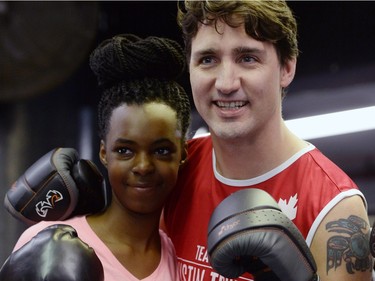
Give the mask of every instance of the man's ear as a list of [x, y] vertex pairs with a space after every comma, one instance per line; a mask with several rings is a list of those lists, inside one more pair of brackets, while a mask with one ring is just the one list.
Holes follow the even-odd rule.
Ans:
[[103, 141], [102, 139], [100, 143], [99, 158], [102, 164], [106, 167], [107, 167], [107, 163], [106, 152], [104, 139]]
[[292, 59], [286, 60], [286, 61], [281, 67], [281, 71], [280, 84], [282, 88], [284, 88], [288, 87], [291, 82], [293, 81], [295, 75], [296, 69], [297, 58], [293, 58]]

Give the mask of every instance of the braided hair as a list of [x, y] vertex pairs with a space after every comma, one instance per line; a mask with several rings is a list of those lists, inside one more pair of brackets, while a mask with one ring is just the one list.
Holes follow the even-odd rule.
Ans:
[[109, 130], [109, 123], [113, 110], [123, 104], [135, 104], [140, 105], [152, 102], [159, 102], [171, 107], [176, 113], [183, 138], [185, 137], [190, 123], [190, 101], [183, 87], [175, 81], [185, 72], [186, 65], [182, 47], [175, 41], [170, 39], [157, 37], [149, 37], [142, 39], [132, 34], [121, 34], [109, 39], [105, 40], [94, 50], [90, 56], [90, 66], [97, 78], [99, 87], [103, 90], [98, 106], [98, 115], [99, 137], [104, 140]]

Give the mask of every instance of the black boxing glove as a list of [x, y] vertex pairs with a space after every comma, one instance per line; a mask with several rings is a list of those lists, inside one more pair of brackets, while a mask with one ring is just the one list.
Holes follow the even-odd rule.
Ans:
[[215, 209], [210, 219], [208, 231], [208, 248], [209, 260], [213, 268], [221, 275], [228, 278], [236, 278], [246, 272], [253, 275], [255, 281], [306, 281], [319, 280], [316, 271], [316, 265], [313, 257], [302, 235], [290, 219], [282, 213], [276, 201], [265, 191], [253, 188], [237, 191], [222, 201]]
[[38, 160], [15, 182], [10, 190], [6, 194], [4, 202], [5, 208], [16, 218], [30, 225], [34, 224], [40, 221], [64, 220], [75, 215], [81, 215], [98, 212], [106, 207], [108, 199], [108, 194], [103, 176], [93, 162], [79, 158], [76, 150], [72, 148], [56, 148], [46, 154]]
[[56, 224], [48, 227], [39, 232], [38, 234], [22, 247], [11, 254], [5, 262], [0, 270], [0, 281], [22, 281], [26, 280], [31, 281], [104, 281], [104, 276], [103, 267], [94, 250], [80, 239], [78, 238], [76, 230], [72, 227], [67, 225]]

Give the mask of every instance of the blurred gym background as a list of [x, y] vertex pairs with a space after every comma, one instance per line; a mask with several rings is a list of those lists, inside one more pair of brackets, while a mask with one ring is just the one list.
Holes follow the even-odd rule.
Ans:
[[[99, 97], [96, 81], [88, 66], [88, 56], [98, 43], [118, 33], [133, 33], [143, 37], [155, 35], [173, 38], [183, 44], [175, 18], [177, 6], [176, 1], [114, 1], [92, 2], [84, 1], [74, 2], [46, 1], [36, 2], [0, 1], [0, 240], [0, 265], [5, 261], [18, 237], [26, 226], [16, 220], [2, 206], [3, 198], [13, 182], [33, 163], [43, 155], [56, 147], [75, 147], [79, 152], [81, 157], [92, 160], [101, 168], [97, 157], [99, 144], [96, 132], [96, 107]], [[375, 106], [375, 1], [289, 1], [290, 6], [297, 17], [299, 28], [299, 44], [301, 53], [297, 67], [297, 74], [284, 103], [284, 116], [286, 120], [352, 109]], [[375, 213], [375, 129], [369, 127], [364, 131], [308, 139], [336, 163], [354, 179], [367, 198], [371, 221]], [[191, 136], [199, 129], [204, 131], [205, 125], [193, 110], [193, 123], [191, 129]], [[361, 118], [353, 120], [355, 125], [370, 121], [375, 125], [375, 115], [367, 115]], [[187, 74], [180, 82], [190, 92]]]

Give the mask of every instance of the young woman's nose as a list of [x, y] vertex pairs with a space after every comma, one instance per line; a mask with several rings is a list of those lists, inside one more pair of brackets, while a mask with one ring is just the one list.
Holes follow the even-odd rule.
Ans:
[[222, 62], [220, 67], [218, 70], [216, 78], [215, 86], [218, 91], [219, 92], [223, 94], [230, 94], [236, 91], [240, 88], [240, 80], [236, 70], [236, 66], [235, 63], [231, 62]]
[[133, 173], [136, 173], [141, 175], [145, 175], [153, 172], [155, 167], [151, 158], [151, 156], [146, 153], [140, 153], [136, 155], [133, 168], [132, 169]]

